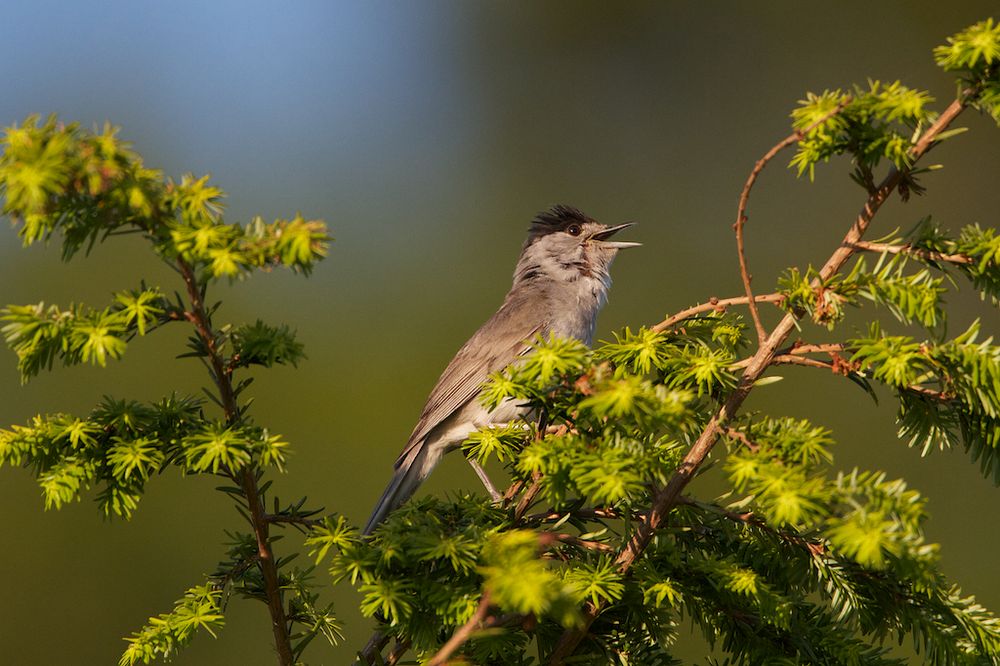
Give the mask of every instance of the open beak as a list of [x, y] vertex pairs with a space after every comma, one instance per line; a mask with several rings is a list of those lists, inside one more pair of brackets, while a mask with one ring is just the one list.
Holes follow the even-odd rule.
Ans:
[[641, 246], [642, 243], [625, 241], [613, 241], [607, 240], [619, 231], [634, 225], [634, 222], [629, 222], [611, 227], [592, 235], [589, 239], [599, 241], [603, 247], [621, 249]]

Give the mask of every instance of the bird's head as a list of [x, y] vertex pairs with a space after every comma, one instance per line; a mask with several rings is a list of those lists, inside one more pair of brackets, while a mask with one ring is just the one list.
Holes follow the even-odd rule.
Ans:
[[639, 246], [637, 242], [611, 240], [616, 233], [635, 224], [630, 222], [613, 226], [601, 224], [577, 209], [566, 205], [557, 205], [539, 214], [532, 221], [520, 258], [517, 277], [545, 276], [551, 278], [573, 280], [580, 276], [590, 276], [606, 280], [610, 264], [620, 249]]

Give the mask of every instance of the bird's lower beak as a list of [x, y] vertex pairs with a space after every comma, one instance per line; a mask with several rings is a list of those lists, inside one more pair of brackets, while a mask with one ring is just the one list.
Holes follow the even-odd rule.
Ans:
[[607, 240], [619, 231], [626, 228], [633, 226], [635, 222], [629, 222], [611, 227], [596, 233], [591, 236], [591, 240], [596, 240], [604, 247], [619, 249], [641, 246], [642, 243], [625, 241], [613, 241]]

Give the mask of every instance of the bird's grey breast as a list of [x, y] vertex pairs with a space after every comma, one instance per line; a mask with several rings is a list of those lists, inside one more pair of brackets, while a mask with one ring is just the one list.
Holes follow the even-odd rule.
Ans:
[[576, 280], [554, 284], [550, 298], [548, 325], [548, 332], [558, 337], [579, 339], [587, 345], [591, 344], [599, 311], [606, 302], [609, 280], [606, 275], [590, 275], [582, 274]]

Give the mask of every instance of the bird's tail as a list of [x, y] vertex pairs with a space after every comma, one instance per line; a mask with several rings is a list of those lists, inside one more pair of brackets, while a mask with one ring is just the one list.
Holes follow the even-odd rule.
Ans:
[[363, 536], [370, 535], [381, 522], [395, 509], [412, 496], [419, 486], [425, 480], [441, 457], [441, 452], [434, 456], [434, 452], [429, 452], [430, 447], [425, 444], [412, 447], [396, 464], [393, 477], [375, 507], [362, 533]]

